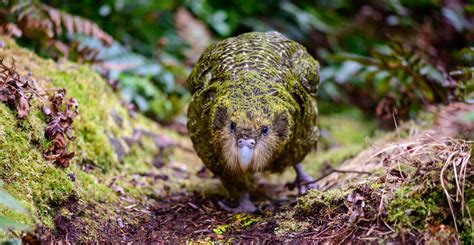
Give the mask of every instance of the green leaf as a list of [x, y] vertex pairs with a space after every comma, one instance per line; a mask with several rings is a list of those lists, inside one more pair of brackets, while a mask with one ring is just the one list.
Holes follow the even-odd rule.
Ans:
[[464, 26], [464, 22], [463, 18], [462, 13], [459, 13], [452, 9], [448, 8], [444, 7], [446, 8], [442, 8], [442, 13], [445, 18], [448, 19], [448, 20], [458, 32], [462, 31]]
[[230, 33], [231, 29], [227, 21], [228, 21], [228, 16], [226, 12], [222, 10], [217, 10], [211, 15], [207, 17], [207, 23], [218, 33], [222, 36], [228, 36]]
[[354, 61], [367, 66], [371, 66], [376, 64], [376, 60], [372, 58], [359, 55], [351, 53], [339, 53], [331, 57], [335, 61]]
[[0, 189], [0, 204], [2, 204], [14, 210], [19, 211], [25, 213], [26, 211], [26, 209], [12, 196], [6, 192], [4, 190]]
[[213, 231], [215, 234], [219, 234], [220, 235], [225, 233], [230, 226], [231, 225], [227, 224], [225, 225], [221, 225], [213, 229]]
[[468, 112], [466, 112], [460, 115], [459, 114], [459, 118], [462, 122], [467, 123], [474, 123], [474, 112], [472, 111]]
[[9, 239], [5, 241], [3, 241], [2, 245], [21, 245], [23, 244], [21, 239], [19, 238], [11, 238], [13, 239]]
[[3, 216], [0, 216], [0, 230], [5, 229], [13, 228], [16, 229], [23, 229], [27, 228], [27, 225], [20, 223], [11, 219], [7, 218]]
[[335, 76], [335, 81], [339, 83], [344, 83], [351, 79], [350, 78], [362, 68], [362, 66], [360, 63], [352, 61], [348, 61], [344, 62], [338, 72]]

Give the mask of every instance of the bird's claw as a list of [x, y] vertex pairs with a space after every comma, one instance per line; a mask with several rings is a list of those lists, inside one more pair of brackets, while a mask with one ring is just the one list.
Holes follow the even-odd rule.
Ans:
[[293, 184], [291, 185], [298, 187], [298, 191], [300, 195], [304, 195], [305, 194], [311, 189], [319, 189], [319, 187], [311, 176], [304, 172], [302, 167], [301, 164], [295, 164], [294, 168], [296, 172], [296, 178]]
[[307, 193], [309, 190], [314, 189], [319, 189], [319, 185], [315, 183], [314, 183], [312, 178], [309, 179], [304, 181], [295, 181], [297, 182], [296, 184], [298, 187], [298, 191], [299, 195], [303, 195]]
[[238, 203], [240, 204], [236, 207], [231, 207], [226, 204], [222, 201], [218, 201], [218, 206], [222, 209], [228, 212], [237, 213], [247, 213], [252, 214], [257, 212], [259, 210], [251, 203]]
[[249, 195], [248, 193], [243, 193], [245, 194], [242, 194], [239, 200], [239, 205], [236, 207], [230, 207], [222, 201], [218, 201], [218, 206], [224, 210], [229, 212], [236, 213], [257, 213], [258, 209], [250, 200]]

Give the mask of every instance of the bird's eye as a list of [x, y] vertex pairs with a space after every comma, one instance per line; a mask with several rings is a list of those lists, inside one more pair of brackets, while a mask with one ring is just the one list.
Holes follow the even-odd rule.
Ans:
[[269, 130], [268, 126], [263, 126], [261, 130], [262, 134], [267, 135]]
[[235, 122], [231, 122], [230, 127], [230, 128], [233, 132], [236, 128], [236, 123]]

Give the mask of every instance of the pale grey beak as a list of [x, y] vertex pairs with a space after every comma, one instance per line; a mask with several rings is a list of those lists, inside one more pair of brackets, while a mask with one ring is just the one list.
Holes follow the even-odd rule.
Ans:
[[249, 166], [253, 157], [253, 155], [255, 144], [255, 140], [253, 139], [239, 139], [238, 142], [238, 158], [239, 164], [241, 169], [244, 173], [247, 172]]

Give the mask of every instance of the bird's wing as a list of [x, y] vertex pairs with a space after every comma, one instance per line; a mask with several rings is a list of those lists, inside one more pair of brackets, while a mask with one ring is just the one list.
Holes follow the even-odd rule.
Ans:
[[296, 52], [294, 52], [291, 58], [291, 63], [290, 61], [292, 71], [299, 80], [301, 84], [310, 95], [314, 97], [318, 94], [319, 72], [320, 67], [319, 62], [314, 59], [306, 50], [302, 45]]
[[212, 78], [212, 72], [211, 72], [213, 65], [213, 58], [215, 55], [215, 48], [218, 43], [214, 43], [204, 50], [201, 56], [197, 62], [194, 66], [192, 71], [187, 81], [188, 88], [191, 92], [192, 95], [197, 91], [205, 87]]

